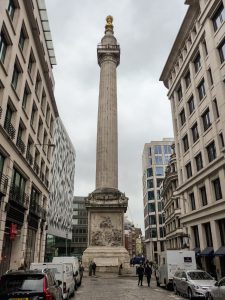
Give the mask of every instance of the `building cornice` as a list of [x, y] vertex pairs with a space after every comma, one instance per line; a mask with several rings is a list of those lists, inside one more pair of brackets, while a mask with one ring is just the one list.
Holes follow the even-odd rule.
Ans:
[[168, 88], [168, 81], [169, 75], [175, 63], [180, 52], [183, 47], [192, 27], [194, 23], [197, 18], [200, 9], [198, 1], [193, 0], [191, 0], [184, 2], [187, 4], [191, 3], [190, 7], [188, 9], [184, 19], [182, 23], [176, 38], [170, 53], [163, 70], [159, 80], [163, 81], [164, 85]]

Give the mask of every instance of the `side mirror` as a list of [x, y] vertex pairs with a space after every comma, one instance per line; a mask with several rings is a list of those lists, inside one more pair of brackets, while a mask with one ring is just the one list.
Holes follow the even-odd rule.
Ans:
[[181, 280], [182, 281], [186, 281], [186, 278], [182, 277]]
[[61, 280], [57, 280], [57, 284], [59, 287], [62, 283], [62, 281]]

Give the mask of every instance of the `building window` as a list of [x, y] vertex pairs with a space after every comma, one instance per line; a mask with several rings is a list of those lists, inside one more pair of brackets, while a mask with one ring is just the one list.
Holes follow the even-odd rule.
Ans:
[[218, 178], [214, 180], [213, 183], [214, 191], [215, 195], [215, 199], [218, 200], [222, 199], [222, 192], [220, 183], [220, 179]]
[[14, 65], [14, 69], [12, 78], [12, 82], [11, 83], [14, 89], [16, 90], [18, 83], [19, 78], [21, 71], [18, 66], [16, 62]]
[[148, 189], [153, 188], [154, 188], [154, 186], [153, 179], [149, 179], [148, 181], [147, 179], [147, 187]]
[[35, 63], [35, 59], [32, 51], [32, 49], [29, 57], [28, 68], [29, 75], [30, 74], [31, 75], [34, 63]]
[[164, 176], [164, 171], [163, 167], [156, 167], [155, 170], [155, 175], [158, 176]]
[[183, 147], [185, 153], [189, 148], [188, 136], [186, 135], [185, 135], [182, 140], [183, 140]]
[[160, 155], [156, 155], [155, 158], [155, 164], [158, 165], [162, 165], [163, 164], [163, 160], [161, 155], [159, 156]]
[[155, 203], [148, 203], [148, 209], [149, 213], [155, 212]]
[[208, 70], [209, 79], [211, 87], [214, 83], [211, 69], [210, 67]]
[[188, 70], [188, 72], [185, 77], [184, 76], [186, 88], [188, 88], [190, 86], [191, 82], [190, 72]]
[[192, 211], [195, 210], [196, 210], [196, 206], [195, 201], [194, 193], [190, 193], [189, 196], [191, 207]]
[[224, 142], [223, 133], [221, 133], [219, 134], [220, 140], [220, 144], [222, 149], [225, 145]]
[[225, 246], [225, 219], [222, 219], [218, 221], [219, 229], [220, 230], [221, 244], [223, 246]]
[[201, 170], [203, 167], [202, 155], [201, 152], [195, 157], [196, 167], [197, 171]]
[[206, 42], [204, 39], [202, 43], [203, 45], [204, 50], [206, 57], [208, 55], [208, 51]]
[[50, 109], [49, 104], [47, 104], [46, 115], [46, 123], [49, 127], [50, 113]]
[[157, 236], [157, 229], [155, 228], [150, 228], [150, 238], [156, 238]]
[[164, 154], [172, 154], [172, 150], [171, 145], [165, 145], [163, 146], [164, 152]]
[[214, 141], [212, 142], [206, 147], [207, 151], [208, 157], [209, 162], [212, 162], [215, 158], [216, 160], [216, 150], [215, 143]]
[[157, 154], [162, 154], [162, 149], [160, 145], [156, 145], [155, 147], [154, 145], [154, 153]]
[[155, 225], [156, 223], [156, 216], [155, 215], [151, 215], [150, 217], [149, 215], [149, 225]]
[[5, 157], [1, 154], [1, 151], [0, 154], [0, 177], [3, 171]]
[[11, 190], [14, 197], [18, 197], [18, 199], [17, 201], [24, 199], [25, 191], [26, 180], [25, 179], [21, 174], [21, 173], [14, 168], [13, 169], [12, 182], [11, 186]]
[[186, 121], [185, 110], [183, 109], [180, 114], [180, 118], [181, 124], [182, 126]]
[[12, 124], [13, 110], [9, 104], [8, 103], [5, 117], [4, 126], [4, 128], [12, 140], [16, 137], [15, 136], [16, 131], [13, 125]]
[[177, 94], [179, 102], [181, 100], [183, 96], [182, 91], [182, 89], [181, 84], [177, 90]]
[[35, 126], [36, 116], [37, 112], [37, 108], [34, 102], [32, 109], [30, 121], [31, 126], [34, 128]]
[[157, 187], [161, 187], [160, 186], [163, 181], [163, 179], [158, 178], [156, 179], [157, 185]]
[[201, 118], [202, 116], [203, 127], [205, 132], [211, 125], [210, 116], [209, 109], [208, 109], [202, 114]]
[[148, 200], [154, 200], [155, 198], [154, 191], [148, 191]]
[[191, 96], [191, 97], [188, 101], [189, 113], [191, 114], [195, 109], [194, 100], [193, 96]]
[[205, 186], [203, 186], [198, 190], [200, 190], [202, 205], [202, 206], [206, 206], [208, 203], [207, 199], [207, 195]]
[[225, 60], [225, 39], [219, 46], [218, 48], [221, 62], [222, 64]]
[[152, 168], [148, 168], [147, 171], [147, 177], [152, 177], [153, 176], [153, 172]]
[[14, 1], [15, 0], [9, 0], [9, 2], [7, 10], [9, 15], [12, 20], [13, 20], [15, 13], [16, 7]]
[[8, 43], [6, 39], [5, 35], [3, 31], [1, 31], [0, 36], [0, 60], [3, 64], [4, 63], [6, 55], [8, 44]]
[[197, 226], [193, 226], [192, 228], [194, 236], [195, 246], [195, 248], [200, 248], [200, 244], [199, 235], [198, 226], [196, 225]]
[[217, 31], [220, 27], [224, 21], [225, 17], [225, 13], [223, 4], [221, 4], [212, 18], [213, 25], [214, 27], [214, 31]]
[[24, 25], [22, 25], [20, 33], [19, 41], [19, 45], [23, 51], [25, 44], [27, 38], [28, 38]]
[[199, 138], [198, 127], [196, 122], [192, 127], [191, 130], [192, 131], [193, 143], [195, 143]]
[[201, 66], [201, 60], [200, 53], [198, 53], [194, 61], [195, 73], [196, 73], [200, 70]]
[[219, 111], [217, 101], [215, 98], [213, 101], [213, 108], [215, 119], [218, 119], [220, 115], [219, 116]]
[[35, 86], [35, 91], [37, 95], [38, 96], [39, 96], [39, 92], [41, 87], [41, 78], [39, 72], [37, 74]]
[[186, 169], [187, 178], [190, 178], [192, 175], [192, 171], [191, 162], [189, 162], [186, 166], [185, 165]]
[[197, 88], [198, 90], [199, 99], [200, 101], [206, 96], [205, 85], [204, 78], [200, 83]]
[[25, 111], [26, 110], [28, 99], [30, 92], [30, 90], [27, 84], [25, 84], [22, 103], [22, 107]]
[[207, 247], [213, 247], [213, 243], [212, 239], [211, 228], [210, 223], [205, 223], [204, 226], [205, 231], [205, 235]]

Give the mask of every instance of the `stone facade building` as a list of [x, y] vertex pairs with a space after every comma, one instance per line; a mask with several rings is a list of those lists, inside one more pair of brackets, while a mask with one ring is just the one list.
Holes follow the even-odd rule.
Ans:
[[62, 255], [66, 253], [65, 246], [68, 240], [72, 240], [72, 227], [73, 205], [74, 184], [75, 170], [75, 158], [76, 156], [74, 147], [60, 118], [58, 117], [55, 121], [54, 126], [53, 137], [54, 149], [52, 157], [50, 189], [47, 218], [48, 225], [46, 245], [46, 257], [50, 258], [55, 255], [55, 251], [58, 255]]
[[0, 201], [0, 252], [1, 256], [0, 269], [1, 274], [11, 268], [17, 268], [24, 262], [28, 265], [34, 261], [38, 262], [44, 259], [46, 219], [46, 212], [48, 203], [50, 172], [50, 165], [52, 152], [53, 134], [53, 123], [58, 114], [53, 92], [54, 86], [54, 81], [52, 73], [52, 67], [55, 63], [55, 59], [44, 1], [32, 1], [0, 0], [0, 7]]
[[148, 259], [152, 261], [158, 262], [159, 255], [164, 249], [165, 238], [164, 217], [162, 212], [163, 210], [163, 202], [160, 195], [160, 185], [161, 185], [165, 175], [165, 169], [167, 165], [170, 158], [171, 152], [171, 146], [174, 140], [165, 138], [161, 141], [154, 141], [145, 144], [142, 157], [143, 187], [143, 195], [145, 226], [145, 232], [146, 254]]
[[175, 146], [173, 143], [172, 148], [173, 152], [171, 156], [167, 168], [166, 166], [165, 176], [161, 193], [161, 197], [163, 198], [164, 206], [165, 225], [166, 237], [165, 235], [166, 241], [166, 250], [177, 250], [182, 249], [188, 247], [188, 243], [186, 230], [182, 227], [180, 219], [184, 211], [183, 207], [183, 203], [180, 199], [176, 194], [176, 190], [178, 186], [177, 162], [176, 159]]
[[225, 123], [225, 88], [224, 84], [225, 72], [225, 13], [224, 9], [225, 1], [186, 0], [185, 3], [189, 6], [186, 14], [164, 68], [160, 79], [168, 89], [168, 96], [171, 103], [177, 160], [178, 180], [177, 194], [184, 208], [184, 213], [181, 218], [181, 224], [188, 229], [190, 248], [196, 250], [199, 266], [219, 277], [225, 276], [225, 149], [224, 145]]

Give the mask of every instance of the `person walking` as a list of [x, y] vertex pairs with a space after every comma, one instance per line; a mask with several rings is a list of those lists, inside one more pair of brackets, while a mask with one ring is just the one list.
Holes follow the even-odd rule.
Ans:
[[150, 263], [146, 263], [145, 272], [146, 278], [147, 276], [147, 282], [149, 288], [150, 286], [150, 282], [152, 273], [152, 269], [149, 264]]
[[94, 261], [92, 264], [92, 269], [94, 277], [95, 276], [96, 270], [96, 263]]
[[144, 268], [142, 264], [137, 268], [138, 280], [138, 287], [140, 283], [141, 286], [143, 286], [143, 280], [144, 272]]
[[90, 261], [89, 268], [89, 276], [92, 276], [92, 261]]
[[84, 268], [82, 264], [82, 263], [81, 261], [79, 266], [80, 280], [80, 284], [81, 286], [83, 276]]

